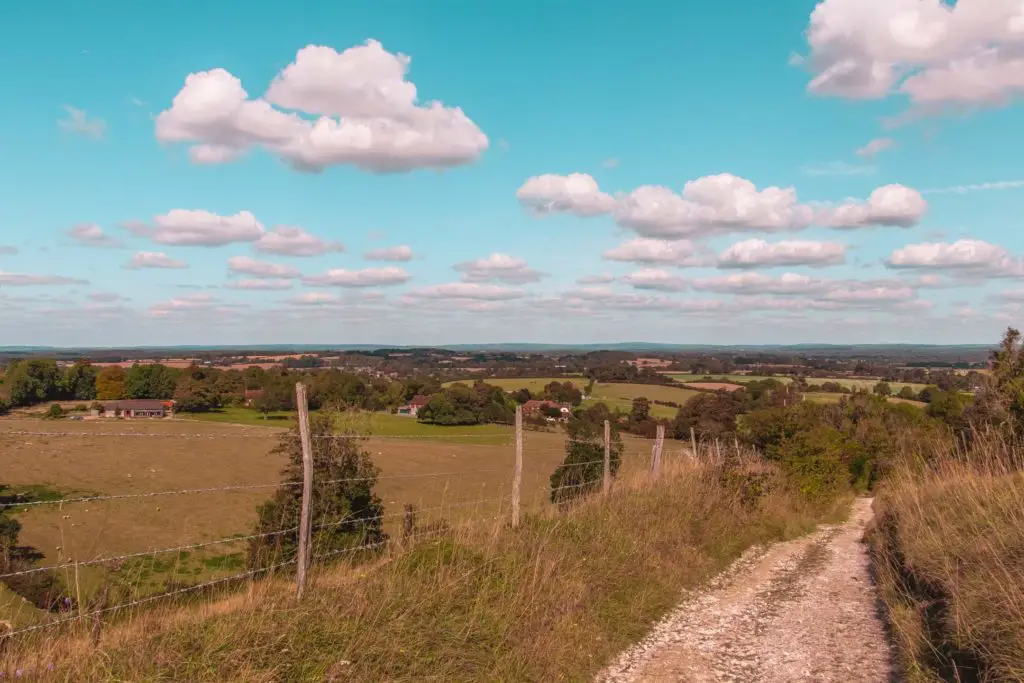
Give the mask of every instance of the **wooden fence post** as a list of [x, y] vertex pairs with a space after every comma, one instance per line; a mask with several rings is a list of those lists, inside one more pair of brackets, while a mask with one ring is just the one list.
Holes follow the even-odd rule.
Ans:
[[661, 467], [661, 460], [665, 431], [664, 425], [659, 424], [657, 427], [656, 436], [652, 453], [652, 474], [656, 477], [659, 475]]
[[609, 420], [604, 420], [604, 451], [603, 474], [603, 496], [608, 498], [611, 488], [611, 471], [610, 462], [611, 440], [611, 429]]
[[523, 458], [523, 437], [522, 406], [517, 404], [515, 414], [515, 466], [512, 493], [512, 528], [518, 528], [520, 524], [520, 509], [521, 485]]
[[698, 457], [697, 444], [694, 427], [690, 427], [690, 432], [692, 452], [692, 458], [696, 461]]
[[109, 585], [105, 583], [99, 599], [94, 607], [92, 628], [91, 633], [91, 639], [94, 647], [99, 647], [101, 641], [102, 621], [101, 616], [103, 612], [107, 607], [109, 594]]
[[303, 466], [303, 481], [296, 582], [297, 580], [297, 598], [301, 600], [305, 588], [310, 561], [311, 545], [311, 511], [313, 480], [313, 467], [308, 408], [307, 387], [301, 382], [296, 384], [296, 399]]

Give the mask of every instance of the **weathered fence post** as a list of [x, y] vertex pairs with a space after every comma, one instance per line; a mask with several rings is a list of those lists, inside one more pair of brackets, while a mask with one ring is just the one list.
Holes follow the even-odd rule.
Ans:
[[301, 599], [305, 588], [310, 561], [311, 543], [311, 511], [313, 480], [313, 467], [308, 408], [307, 387], [301, 382], [296, 384], [296, 399], [303, 466], [303, 481], [296, 582], [297, 580], [297, 598]]
[[603, 474], [603, 496], [608, 498], [611, 488], [611, 470], [610, 463], [611, 441], [611, 429], [609, 420], [604, 420], [604, 451]]
[[659, 475], [661, 467], [661, 460], [665, 431], [664, 425], [659, 424], [657, 427], [656, 436], [652, 452], [652, 474], [656, 477]]
[[109, 594], [109, 585], [105, 583], [101, 594], [93, 612], [93, 619], [91, 635], [91, 639], [94, 647], [99, 647], [101, 640], [102, 622], [101, 615], [107, 606]]
[[718, 438], [716, 436], [715, 443], [715, 450], [718, 462], [721, 463], [722, 461], [722, 457], [720, 445]]
[[520, 508], [522, 468], [523, 462], [523, 437], [522, 406], [517, 404], [515, 414], [515, 463], [514, 476], [512, 490], [512, 528], [518, 528], [520, 524]]
[[690, 429], [690, 433], [692, 452], [692, 457], [695, 462], [698, 458], [697, 443], [694, 429], [691, 425]]

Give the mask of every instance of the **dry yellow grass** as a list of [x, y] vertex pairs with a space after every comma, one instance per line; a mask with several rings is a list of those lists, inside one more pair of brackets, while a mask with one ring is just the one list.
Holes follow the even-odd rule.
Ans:
[[982, 439], [970, 454], [942, 455], [927, 468], [907, 466], [891, 475], [877, 498], [878, 524], [870, 535], [881, 589], [908, 679], [919, 681], [952, 680], [1024, 681], [1024, 475], [1019, 452], [1003, 443]]
[[639, 472], [620, 481], [608, 502], [595, 499], [563, 514], [549, 511], [528, 516], [518, 531], [482, 517], [481, 523], [425, 538], [405, 550], [395, 547], [366, 565], [326, 567], [318, 572], [304, 602], [296, 603], [287, 580], [256, 582], [230, 596], [193, 606], [167, 606], [120, 615], [105, 627], [102, 649], [92, 649], [83, 628], [67, 628], [62, 637], [19, 640], [8, 657], [8, 666], [54, 667], [52, 680], [251, 681], [526, 681], [587, 680], [623, 647], [641, 637], [652, 622], [674, 606], [684, 588], [695, 585], [732, 560], [749, 545], [803, 533], [816, 519], [780, 485], [754, 506], [742, 504], [739, 489], [723, 487], [722, 471], [716, 466], [695, 467], [672, 462], [656, 483]]

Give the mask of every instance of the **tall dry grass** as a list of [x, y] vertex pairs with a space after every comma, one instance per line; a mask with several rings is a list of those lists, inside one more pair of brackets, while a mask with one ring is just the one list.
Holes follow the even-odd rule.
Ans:
[[804, 505], [776, 470], [755, 461], [734, 465], [671, 463], [655, 482], [648, 475], [617, 483], [610, 499], [586, 501], [571, 510], [529, 515], [520, 529], [510, 529], [503, 518], [436, 533], [361, 563], [320, 568], [303, 602], [297, 603], [290, 583], [282, 579], [257, 582], [220, 599], [126, 615], [105, 627], [100, 648], [92, 647], [84, 630], [66, 632], [63, 638], [10, 644], [5, 666], [47, 671], [45, 680], [248, 681], [583, 681], [635, 640], [680, 600], [682, 589], [698, 585], [751, 546], [805, 533], [822, 517], [822, 510]]
[[908, 681], [1024, 681], [1024, 463], [1019, 446], [990, 435], [979, 437], [970, 451], [958, 450], [934, 453], [929, 462], [913, 459], [896, 468], [876, 497], [876, 527], [869, 533], [878, 581]]

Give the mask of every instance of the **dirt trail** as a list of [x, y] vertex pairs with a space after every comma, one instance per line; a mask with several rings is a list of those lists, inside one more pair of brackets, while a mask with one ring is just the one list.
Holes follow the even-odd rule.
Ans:
[[649, 637], [623, 654], [616, 663], [597, 678], [602, 683], [801, 681], [857, 683], [883, 683], [892, 679], [889, 647], [876, 611], [875, 594], [868, 573], [868, 558], [861, 537], [872, 515], [870, 499], [857, 499], [849, 520], [840, 526], [823, 527], [808, 537], [748, 552], [705, 590], [694, 594], [654, 628]]

